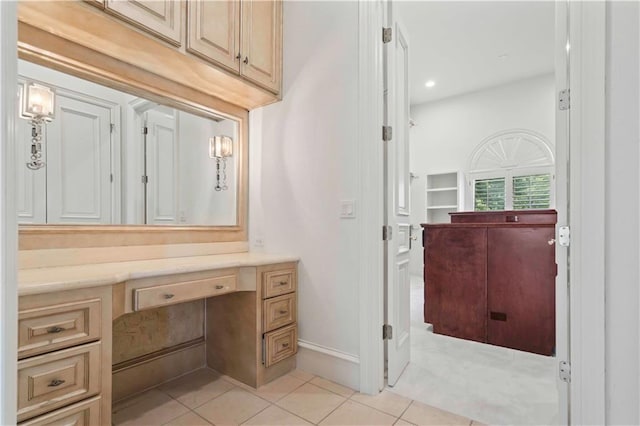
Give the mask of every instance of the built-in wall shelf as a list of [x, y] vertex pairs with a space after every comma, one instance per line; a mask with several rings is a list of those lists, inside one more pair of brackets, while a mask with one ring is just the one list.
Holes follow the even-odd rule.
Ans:
[[427, 223], [449, 223], [449, 213], [461, 210], [462, 203], [461, 188], [461, 172], [454, 172], [431, 174], [427, 174], [426, 179], [426, 215]]

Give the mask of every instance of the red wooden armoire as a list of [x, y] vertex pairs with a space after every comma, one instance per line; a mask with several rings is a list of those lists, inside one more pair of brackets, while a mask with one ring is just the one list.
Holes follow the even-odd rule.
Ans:
[[553, 355], [555, 346], [555, 279], [557, 271], [555, 260], [555, 224], [558, 216], [554, 210], [473, 212], [451, 213], [451, 224], [423, 224], [425, 298], [424, 321], [432, 324], [435, 333], [492, 344], [545, 355]]

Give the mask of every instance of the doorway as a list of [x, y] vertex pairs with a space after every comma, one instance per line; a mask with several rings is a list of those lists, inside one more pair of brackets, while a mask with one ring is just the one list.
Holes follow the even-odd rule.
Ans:
[[[424, 303], [421, 277], [420, 235], [414, 240], [417, 224], [448, 222], [449, 211], [510, 210], [522, 207], [514, 195], [518, 185], [548, 185], [548, 202], [545, 208], [558, 210], [559, 223], [566, 223], [568, 209], [566, 169], [568, 142], [567, 125], [568, 115], [556, 109], [556, 94], [566, 73], [566, 58], [558, 60], [557, 52], [566, 46], [566, 27], [556, 26], [556, 16], [566, 13], [566, 3], [525, 2], [509, 4], [494, 2], [457, 3], [443, 2], [412, 3], [388, 2], [387, 22], [394, 39], [387, 46], [387, 122], [394, 130], [393, 148], [387, 147], [387, 177], [386, 223], [396, 230], [397, 240], [387, 241], [385, 301], [385, 323], [392, 326], [393, 336], [386, 344], [387, 380], [393, 391], [455, 413], [488, 423], [568, 423], [568, 385], [557, 377], [558, 360], [568, 359], [568, 312], [566, 284], [566, 248], [558, 248], [555, 261], [560, 265], [555, 294], [555, 349], [544, 356], [450, 337], [429, 328], [419, 306]], [[483, 143], [510, 133], [545, 135], [552, 148], [551, 161], [516, 159], [514, 146], [522, 146], [522, 139], [504, 137], [492, 154], [503, 162], [492, 168], [473, 160], [473, 156]], [[421, 194], [422, 200], [410, 199], [402, 210], [402, 194]], [[407, 53], [408, 71], [402, 69], [402, 51]], [[401, 154], [410, 157], [408, 170], [403, 169]], [[403, 90], [407, 91], [409, 108], [404, 113]], [[411, 154], [403, 153], [403, 140], [406, 136]], [[402, 72], [413, 75], [403, 87]], [[535, 202], [530, 202], [525, 209], [542, 208]], [[411, 232], [404, 233], [409, 215]], [[407, 254], [405, 240], [413, 246]], [[420, 143], [422, 155], [415, 155]], [[408, 131], [410, 121], [417, 127]], [[503, 193], [492, 200], [498, 190]], [[519, 394], [524, 388], [531, 392]]]

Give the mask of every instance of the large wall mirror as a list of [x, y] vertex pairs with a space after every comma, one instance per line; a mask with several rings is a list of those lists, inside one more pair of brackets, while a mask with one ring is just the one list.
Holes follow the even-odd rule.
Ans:
[[52, 109], [40, 124], [29, 111], [17, 121], [16, 180], [19, 224], [94, 225], [236, 226], [238, 222], [239, 119], [215, 113], [198, 115], [21, 60], [18, 65], [20, 105], [26, 105], [28, 93], [34, 86], [44, 91], [36, 100], [30, 99], [32, 109], [47, 110], [36, 103], [52, 96]]
[[47, 2], [34, 7], [28, 2], [21, 2], [18, 9], [18, 92], [21, 100], [20, 117], [16, 117], [16, 191], [20, 250], [196, 243], [229, 243], [224, 250], [241, 250], [247, 242], [248, 160], [248, 111], [241, 101], [255, 92], [234, 80], [222, 78], [224, 73], [129, 27], [82, 2]]

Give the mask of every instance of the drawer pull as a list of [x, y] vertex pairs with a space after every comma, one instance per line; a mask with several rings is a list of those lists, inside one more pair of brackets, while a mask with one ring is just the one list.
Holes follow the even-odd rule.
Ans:
[[281, 281], [276, 284], [279, 286], [283, 286], [288, 284], [288, 281]]
[[279, 314], [284, 315], [288, 313], [288, 311], [286, 310], [281, 310], [280, 309]]
[[56, 387], [60, 385], [65, 383], [67, 381], [59, 379], [54, 379], [49, 383], [48, 387]]
[[283, 342], [282, 347], [285, 348], [289, 347], [289, 343], [284, 343]]
[[59, 333], [66, 330], [65, 328], [57, 326], [54, 326], [49, 328], [48, 327], [47, 332], [48, 334], [52, 334]]
[[222, 285], [217, 285], [216, 284], [215, 289], [220, 290], [224, 288], [224, 286]]
[[168, 294], [164, 294], [164, 298], [166, 299], [170, 299], [174, 297], [174, 294], [166, 293]]

